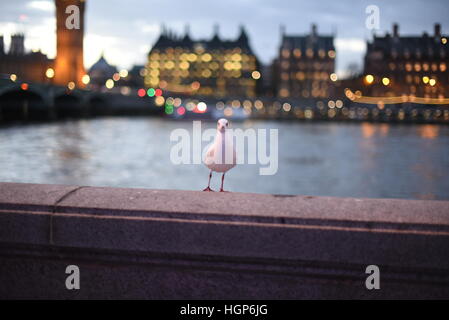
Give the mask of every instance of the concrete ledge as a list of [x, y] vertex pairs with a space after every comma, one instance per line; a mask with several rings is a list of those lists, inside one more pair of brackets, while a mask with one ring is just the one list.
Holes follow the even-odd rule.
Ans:
[[[221, 298], [275, 299], [324, 298], [449, 298], [449, 201], [434, 201], [381, 199], [362, 199], [227, 193], [207, 193], [186, 191], [105, 188], [7, 183], [0, 184], [0, 298], [183, 298], [198, 299]], [[65, 267], [70, 264], [79, 265], [81, 273], [81, 290], [65, 289]], [[371, 264], [379, 265], [381, 273], [381, 290], [365, 289], [365, 267]]]

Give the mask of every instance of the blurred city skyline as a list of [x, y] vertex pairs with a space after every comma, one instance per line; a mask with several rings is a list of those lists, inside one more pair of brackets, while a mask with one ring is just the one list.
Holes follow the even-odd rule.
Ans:
[[[441, 22], [443, 34], [449, 29], [444, 23], [446, 19], [448, 3], [442, 0], [429, 2], [421, 1], [360, 1], [356, 3], [350, 2], [346, 7], [342, 2], [326, 1], [313, 2], [303, 1], [290, 2], [284, 1], [231, 0], [222, 3], [199, 0], [193, 5], [178, 1], [167, 1], [163, 2], [130, 0], [125, 2], [116, 0], [101, 1], [87, 1], [85, 40], [85, 64], [87, 68], [97, 61], [103, 51], [110, 63], [120, 68], [129, 68], [135, 64], [145, 64], [148, 52], [159, 36], [162, 24], [179, 34], [184, 34], [185, 26], [189, 25], [191, 37], [195, 39], [207, 39], [212, 37], [215, 25], [219, 26], [219, 34], [223, 39], [236, 38], [240, 25], [244, 25], [248, 33], [252, 47], [262, 63], [267, 64], [277, 55], [280, 43], [280, 25], [284, 25], [288, 34], [306, 34], [310, 32], [312, 23], [316, 23], [320, 34], [336, 34], [335, 43], [337, 54], [337, 73], [343, 76], [349, 65], [356, 63], [361, 68], [367, 40], [371, 39], [373, 33], [365, 27], [366, 7], [373, 4], [380, 8], [380, 28], [376, 33], [381, 35], [391, 31], [393, 23], [399, 23], [401, 34], [421, 34], [425, 31], [432, 33], [434, 22]], [[53, 0], [18, 0], [13, 2], [3, 2], [0, 14], [0, 34], [5, 35], [5, 43], [8, 48], [10, 35], [19, 32], [25, 33], [25, 45], [27, 50], [41, 50], [53, 58], [56, 52], [56, 27]]]

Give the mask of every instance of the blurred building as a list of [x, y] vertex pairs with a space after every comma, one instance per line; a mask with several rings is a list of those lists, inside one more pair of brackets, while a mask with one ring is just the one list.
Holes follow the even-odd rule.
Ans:
[[433, 34], [424, 33], [420, 36], [399, 36], [399, 26], [395, 23], [392, 34], [388, 33], [384, 36], [374, 36], [372, 42], [368, 43], [365, 61], [364, 78], [365, 92], [372, 96], [396, 96], [407, 95], [436, 98], [447, 95], [449, 87], [449, 74], [447, 69], [449, 62], [449, 50], [448, 37], [441, 34], [441, 24], [435, 24]]
[[277, 94], [276, 93], [274, 89], [276, 87], [274, 83], [273, 75], [274, 73], [273, 68], [273, 64], [263, 65], [262, 63], [260, 66], [261, 73], [263, 76], [261, 79], [261, 83], [259, 84], [260, 90], [261, 95], [268, 97], [273, 97]]
[[2, 35], [0, 35], [0, 55], [4, 55], [5, 54], [4, 43], [4, 36]]
[[[56, 10], [56, 16], [57, 28], [56, 32], [57, 42], [57, 53], [55, 61], [55, 70], [54, 83], [59, 85], [73, 87], [73, 85], [80, 87], [84, 87], [88, 79], [85, 74], [83, 55], [84, 18], [85, 4], [85, 0], [55, 0]], [[69, 15], [66, 12], [67, 7], [73, 5], [79, 8], [79, 28], [68, 29], [66, 25], [66, 21]]]
[[93, 64], [88, 70], [88, 74], [90, 78], [90, 87], [95, 88], [100, 88], [106, 85], [106, 80], [113, 79], [115, 74], [118, 74], [118, 71], [116, 67], [112, 65], [110, 65], [104, 57], [104, 54], [102, 53], [98, 61]]
[[246, 30], [241, 26], [239, 37], [234, 40], [222, 40], [218, 34], [218, 30], [216, 26], [213, 38], [206, 40], [192, 40], [187, 29], [184, 36], [180, 36], [164, 29], [159, 38], [150, 51], [146, 68], [145, 83], [146, 87], [156, 87], [178, 93], [189, 93], [213, 96], [244, 96], [251, 97], [255, 96], [258, 89], [258, 81], [261, 77], [258, 60], [250, 46]]
[[11, 36], [11, 40], [9, 53], [12, 55], [20, 56], [25, 54], [25, 50], [24, 41], [25, 39], [24, 34], [16, 34]]
[[333, 87], [332, 83], [337, 80], [335, 72], [335, 63], [336, 53], [333, 40], [334, 40], [334, 35], [318, 35], [316, 24], [312, 26], [311, 34], [301, 36], [291, 35], [286, 35], [283, 27], [281, 31], [282, 35], [281, 45], [279, 49], [279, 54], [274, 63], [273, 70], [273, 78], [274, 90], [279, 97], [286, 98], [326, 98], [333, 94]]
[[0, 37], [0, 73], [8, 76], [9, 77], [13, 74], [12, 79], [16, 79], [20, 81], [39, 82], [45, 82], [50, 80], [46, 75], [48, 69], [53, 67], [53, 60], [47, 58], [47, 56], [39, 51], [31, 52], [25, 52], [24, 41], [25, 38], [23, 34], [16, 34], [11, 36], [11, 40], [9, 50], [8, 52], [5, 51], [4, 40], [3, 36]]

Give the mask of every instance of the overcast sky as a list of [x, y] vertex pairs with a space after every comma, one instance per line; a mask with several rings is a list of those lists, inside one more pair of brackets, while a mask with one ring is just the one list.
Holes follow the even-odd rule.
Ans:
[[[377, 5], [380, 10], [380, 34], [390, 31], [394, 22], [399, 22], [401, 34], [422, 34], [423, 30], [433, 34], [433, 24], [440, 21], [444, 34], [449, 30], [449, 0], [397, 0], [393, 1], [319, 0], [229, 0], [225, 1], [205, 0], [186, 1], [176, 0], [87, 0], [85, 44], [85, 63], [87, 68], [93, 64], [104, 50], [106, 59], [120, 68], [128, 68], [134, 64], [143, 64], [149, 50], [158, 37], [162, 23], [179, 33], [184, 33], [185, 25], [189, 23], [192, 39], [212, 37], [214, 24], [219, 24], [221, 37], [233, 39], [237, 36], [240, 23], [246, 27], [252, 47], [263, 63], [269, 63], [276, 56], [280, 41], [280, 24], [285, 25], [288, 34], [304, 34], [310, 32], [311, 24], [316, 22], [319, 33], [336, 33], [337, 61], [337, 69], [340, 74], [353, 62], [361, 66], [364, 53], [366, 40], [371, 37], [372, 32], [365, 27], [366, 15], [365, 10], [368, 5]], [[53, 58], [56, 52], [55, 31], [54, 2], [49, 0], [0, 0], [0, 34], [4, 34], [7, 48], [10, 36], [13, 32], [24, 32], [26, 36], [26, 48], [30, 50], [39, 48]]]

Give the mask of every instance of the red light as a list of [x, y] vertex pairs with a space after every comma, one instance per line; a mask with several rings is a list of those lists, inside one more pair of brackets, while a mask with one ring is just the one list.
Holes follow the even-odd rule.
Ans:
[[26, 83], [22, 83], [21, 86], [22, 91], [23, 90], [27, 90], [28, 88], [28, 84]]
[[180, 115], [184, 115], [185, 113], [185, 108], [184, 107], [180, 107], [177, 109], [177, 113]]
[[191, 83], [191, 88], [194, 90], [198, 90], [200, 87], [200, 83], [197, 81], [195, 81]]
[[143, 97], [147, 94], [146, 93], [145, 89], [141, 89], [143, 88], [139, 89], [137, 93], [139, 97]]
[[160, 89], [156, 89], [155, 92], [155, 96], [161, 96], [162, 94], [162, 90]]

